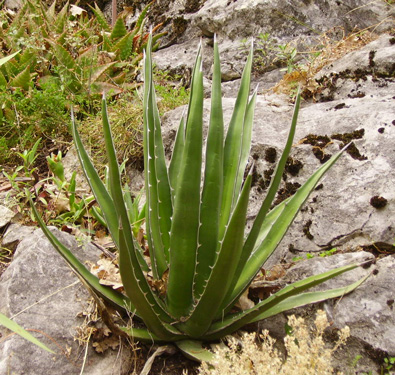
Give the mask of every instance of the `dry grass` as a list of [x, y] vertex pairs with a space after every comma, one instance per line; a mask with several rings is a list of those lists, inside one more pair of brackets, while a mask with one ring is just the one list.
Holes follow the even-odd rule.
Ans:
[[315, 328], [311, 330], [302, 318], [291, 316], [288, 321], [293, 330], [292, 334], [287, 336], [284, 341], [287, 354], [285, 361], [281, 353], [274, 347], [275, 340], [269, 336], [268, 331], [263, 331], [259, 337], [261, 342], [257, 344], [256, 333], [244, 334], [239, 341], [232, 337], [228, 340], [228, 346], [220, 346], [215, 351], [215, 359], [212, 366], [204, 362], [199, 369], [199, 375], [253, 375], [257, 374], [274, 375], [327, 375], [334, 374], [331, 362], [333, 352], [346, 342], [349, 335], [349, 328], [346, 327], [339, 331], [339, 339], [332, 348], [328, 347], [323, 340], [323, 332], [329, 325], [325, 312], [318, 310], [315, 321]]
[[308, 91], [312, 94], [316, 92], [318, 85], [314, 77], [323, 67], [339, 59], [348, 53], [361, 48], [379, 37], [368, 29], [355, 32], [347, 35], [342, 27], [336, 27], [319, 36], [316, 46], [304, 54], [310, 56], [305, 64], [297, 65], [293, 71], [284, 75], [283, 79], [273, 88], [273, 92], [280, 93], [291, 94], [300, 84], [303, 90]]
[[[119, 98], [114, 102], [108, 104], [108, 115], [114, 141], [117, 151], [118, 160], [121, 164], [126, 158], [131, 163], [137, 163], [143, 159], [143, 110], [141, 100], [131, 93], [128, 93], [124, 96]], [[102, 116], [100, 111], [96, 116], [92, 116], [85, 120], [78, 126], [85, 145], [89, 150], [99, 170], [102, 170], [107, 162], [105, 150], [105, 143], [102, 131]]]

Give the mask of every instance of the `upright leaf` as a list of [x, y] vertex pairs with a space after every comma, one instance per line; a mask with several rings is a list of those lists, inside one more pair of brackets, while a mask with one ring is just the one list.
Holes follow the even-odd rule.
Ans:
[[191, 95], [186, 126], [185, 146], [183, 152], [182, 161], [174, 198], [174, 207], [172, 221], [170, 243], [170, 264], [167, 297], [168, 309], [173, 316], [179, 318], [187, 316], [193, 303], [193, 280], [195, 268], [196, 255], [198, 247], [198, 232], [200, 224], [200, 190], [202, 155], [203, 79], [203, 74], [201, 69], [202, 59], [200, 46], [192, 80]]
[[219, 225], [223, 183], [223, 161], [224, 131], [222, 104], [221, 75], [218, 45], [215, 39], [214, 44], [214, 67], [212, 88], [210, 120], [209, 129], [207, 138], [205, 172], [202, 196], [199, 235], [199, 245], [197, 257], [196, 271], [194, 281], [194, 296], [196, 300], [202, 294], [216, 259], [218, 249], [220, 245], [219, 238]]
[[225, 141], [224, 158], [224, 183], [221, 212], [220, 237], [223, 236], [234, 205], [239, 193], [235, 188], [240, 185], [240, 181], [243, 177], [239, 172], [242, 154], [244, 125], [246, 111], [248, 103], [250, 86], [250, 80], [252, 64], [252, 56], [253, 52], [252, 47], [246, 63], [243, 73], [240, 87], [233, 113], [229, 126]]

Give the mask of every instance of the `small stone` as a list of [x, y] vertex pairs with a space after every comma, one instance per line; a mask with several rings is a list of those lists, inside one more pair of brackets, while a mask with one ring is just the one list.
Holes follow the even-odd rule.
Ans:
[[7, 207], [0, 205], [0, 228], [1, 228], [8, 224], [12, 219], [15, 215], [14, 212], [7, 208]]

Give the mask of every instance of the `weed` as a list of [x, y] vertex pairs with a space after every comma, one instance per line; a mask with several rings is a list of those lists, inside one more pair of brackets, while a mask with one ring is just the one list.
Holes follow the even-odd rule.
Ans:
[[385, 358], [384, 359], [384, 363], [381, 368], [381, 375], [389, 375], [393, 372], [389, 371], [392, 370], [395, 366], [395, 357], [387, 357]]
[[289, 330], [284, 342], [287, 354], [286, 359], [275, 347], [275, 340], [269, 336], [268, 331], [263, 331], [260, 337], [261, 343], [257, 343], [255, 332], [250, 334], [245, 333], [238, 339], [230, 337], [228, 341], [228, 346], [218, 346], [215, 350], [215, 359], [209, 364], [203, 363], [199, 370], [200, 375], [260, 374], [279, 375], [316, 374], [325, 375], [334, 374], [334, 370], [331, 365], [331, 359], [333, 354], [340, 346], [344, 345], [349, 335], [349, 328], [345, 327], [340, 331], [338, 340], [332, 348], [328, 348], [323, 339], [324, 330], [330, 326], [324, 311], [318, 311], [315, 321], [315, 328], [312, 335], [303, 319], [292, 316], [288, 319]]

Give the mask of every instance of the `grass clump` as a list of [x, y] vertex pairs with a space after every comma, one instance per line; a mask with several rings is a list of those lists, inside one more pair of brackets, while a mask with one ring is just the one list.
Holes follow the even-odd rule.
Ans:
[[[134, 164], [142, 162], [143, 156], [143, 131], [142, 127], [143, 119], [143, 109], [141, 101], [134, 93], [126, 93], [108, 105], [108, 114], [111, 124], [111, 128], [114, 135], [114, 142], [117, 146], [117, 158], [120, 163], [127, 159]], [[99, 170], [102, 170], [107, 162], [107, 159], [102, 131], [102, 121], [101, 114], [97, 114], [89, 117], [82, 121], [81, 131], [81, 135], [89, 149]]]
[[275, 348], [275, 340], [269, 336], [269, 332], [265, 329], [259, 336], [259, 344], [256, 333], [244, 333], [240, 340], [230, 336], [227, 346], [218, 346], [215, 350], [215, 358], [211, 365], [204, 362], [199, 369], [199, 375], [244, 375], [255, 374], [278, 375], [330, 375], [336, 373], [331, 364], [332, 355], [340, 346], [344, 345], [351, 332], [347, 326], [338, 332], [339, 336], [333, 347], [328, 347], [323, 340], [324, 330], [330, 326], [324, 311], [319, 310], [314, 321], [315, 328], [310, 330], [303, 318], [298, 318], [293, 315], [289, 317], [288, 323], [292, 328], [291, 333], [285, 337], [284, 342], [287, 355], [284, 360], [282, 354]]

